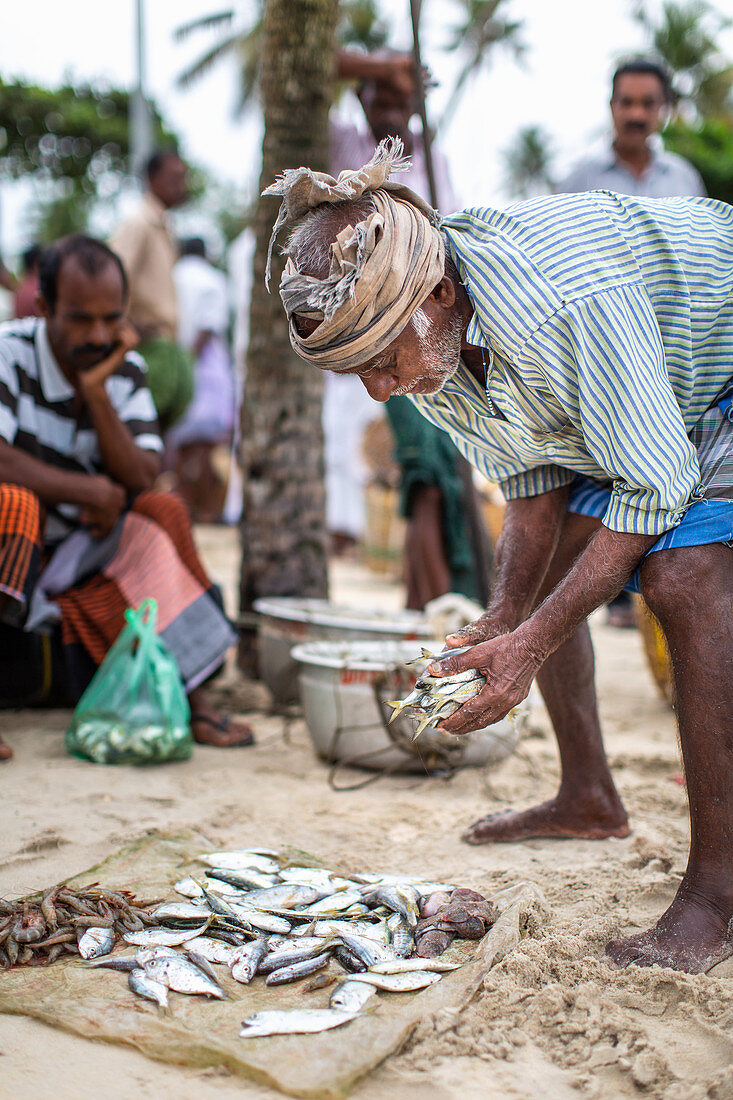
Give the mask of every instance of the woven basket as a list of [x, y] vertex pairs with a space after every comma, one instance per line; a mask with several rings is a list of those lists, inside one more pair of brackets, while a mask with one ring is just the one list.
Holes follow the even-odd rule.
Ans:
[[396, 489], [386, 487], [377, 483], [369, 483], [365, 491], [366, 513], [366, 527], [363, 539], [364, 561], [368, 568], [377, 573], [397, 579], [401, 579], [403, 568], [403, 556], [405, 536], [405, 522], [399, 514], [399, 496]]
[[672, 707], [675, 702], [675, 694], [671, 659], [669, 649], [661, 627], [658, 620], [651, 612], [641, 596], [636, 596], [637, 623], [642, 637], [644, 648], [651, 673], [662, 695]]

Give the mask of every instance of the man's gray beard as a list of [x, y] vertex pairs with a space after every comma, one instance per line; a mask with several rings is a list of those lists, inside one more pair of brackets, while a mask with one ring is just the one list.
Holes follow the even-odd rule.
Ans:
[[[438, 392], [456, 372], [460, 365], [461, 358], [462, 320], [459, 315], [453, 315], [443, 329], [431, 324], [429, 331], [422, 335], [416, 332], [416, 337], [424, 370], [421, 376], [421, 380], [427, 379], [440, 385], [432, 392]], [[403, 386], [394, 391], [392, 396], [403, 396], [411, 392], [412, 386]]]

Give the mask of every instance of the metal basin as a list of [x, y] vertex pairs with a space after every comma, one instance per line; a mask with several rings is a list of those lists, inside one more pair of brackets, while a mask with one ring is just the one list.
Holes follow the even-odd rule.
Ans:
[[432, 631], [422, 613], [407, 610], [393, 612], [348, 608], [333, 604], [325, 600], [284, 598], [263, 598], [254, 602], [254, 610], [259, 613], [258, 630], [258, 647], [260, 676], [280, 704], [298, 701], [297, 665], [291, 656], [292, 646], [305, 642], [323, 640], [428, 640]]
[[[316, 753], [328, 762], [338, 761], [370, 769], [425, 772], [460, 766], [494, 766], [513, 752], [527, 724], [529, 705], [525, 702], [513, 720], [506, 719], [461, 738], [426, 730], [413, 742], [416, 719], [401, 716], [388, 725], [391, 708], [386, 705], [386, 700], [404, 697], [414, 686], [418, 671], [404, 666], [420, 654], [420, 643], [399, 641], [344, 642], [323, 641], [296, 645], [291, 655], [299, 665], [299, 685], [306, 723]], [[427, 640], [425, 646], [433, 651], [443, 650], [443, 641]]]

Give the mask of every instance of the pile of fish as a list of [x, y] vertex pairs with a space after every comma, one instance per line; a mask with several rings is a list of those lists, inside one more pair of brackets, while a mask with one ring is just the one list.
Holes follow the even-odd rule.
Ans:
[[140, 931], [158, 922], [148, 911], [157, 901], [139, 901], [127, 890], [113, 891], [95, 883], [83, 888], [73, 888], [66, 884], [59, 884], [38, 895], [12, 902], [0, 899], [0, 968], [30, 965], [48, 965], [63, 954], [77, 954], [86, 959], [110, 952], [121, 934]]
[[449, 654], [433, 654], [423, 647], [422, 656], [407, 664], [426, 666], [419, 676], [412, 692], [403, 700], [389, 700], [387, 704], [394, 709], [389, 721], [391, 722], [404, 711], [406, 716], [420, 719], [412, 739], [416, 738], [427, 728], [437, 726], [442, 719], [449, 717], [469, 700], [479, 693], [486, 684], [486, 680], [479, 670], [473, 669], [447, 676], [434, 676], [426, 670], [430, 663], [448, 655], [455, 656], [466, 652], [470, 647], [452, 649]]
[[[247, 985], [258, 975], [270, 987], [307, 979], [306, 993], [333, 985], [328, 1008], [260, 1012], [243, 1020], [242, 1037], [325, 1031], [355, 1019], [376, 991], [413, 992], [439, 981], [442, 974], [462, 964], [434, 957], [457, 936], [479, 939], [499, 915], [491, 904], [479, 895], [447, 883], [431, 883], [403, 876], [357, 874], [344, 877], [325, 868], [293, 866], [270, 849], [252, 848], [201, 854], [202, 872], [176, 881], [174, 889], [187, 900], [168, 902], [153, 910], [159, 927], [126, 932], [122, 939], [137, 950], [131, 955], [95, 959], [90, 965], [128, 971], [131, 990], [169, 1011], [169, 991], [222, 999], [229, 995], [214, 967], [224, 967], [233, 981]], [[326, 974], [334, 962], [337, 972]]]

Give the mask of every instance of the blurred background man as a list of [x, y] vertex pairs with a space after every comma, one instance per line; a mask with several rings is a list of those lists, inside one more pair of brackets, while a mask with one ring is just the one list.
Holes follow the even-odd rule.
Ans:
[[111, 247], [122, 259], [130, 284], [129, 316], [140, 337], [139, 351], [148, 365], [148, 383], [158, 414], [161, 428], [164, 432], [182, 416], [193, 395], [193, 369], [190, 355], [177, 344], [178, 310], [173, 271], [178, 258], [176, 243], [167, 221], [167, 212], [185, 203], [188, 197], [187, 166], [177, 153], [172, 151], [157, 151], [149, 158], [144, 171], [146, 190], [137, 210], [119, 226], [111, 241]]
[[220, 444], [230, 445], [234, 422], [234, 377], [228, 338], [229, 324], [229, 298], [227, 277], [208, 260], [204, 241], [200, 237], [180, 241], [180, 258], [173, 271], [179, 310], [178, 341], [194, 358], [194, 396], [182, 418], [168, 433], [166, 444], [173, 449], [178, 491], [188, 505], [193, 520], [197, 522], [217, 522], [221, 517], [226, 486], [215, 470], [212, 460], [215, 447]]
[[581, 160], [555, 190], [559, 193], [606, 189], [624, 194], [660, 197], [706, 195], [705, 187], [697, 170], [682, 157], [664, 150], [655, 136], [662, 127], [673, 98], [670, 76], [661, 65], [641, 58], [624, 63], [613, 73], [610, 105], [613, 125], [612, 141], [606, 152]]

